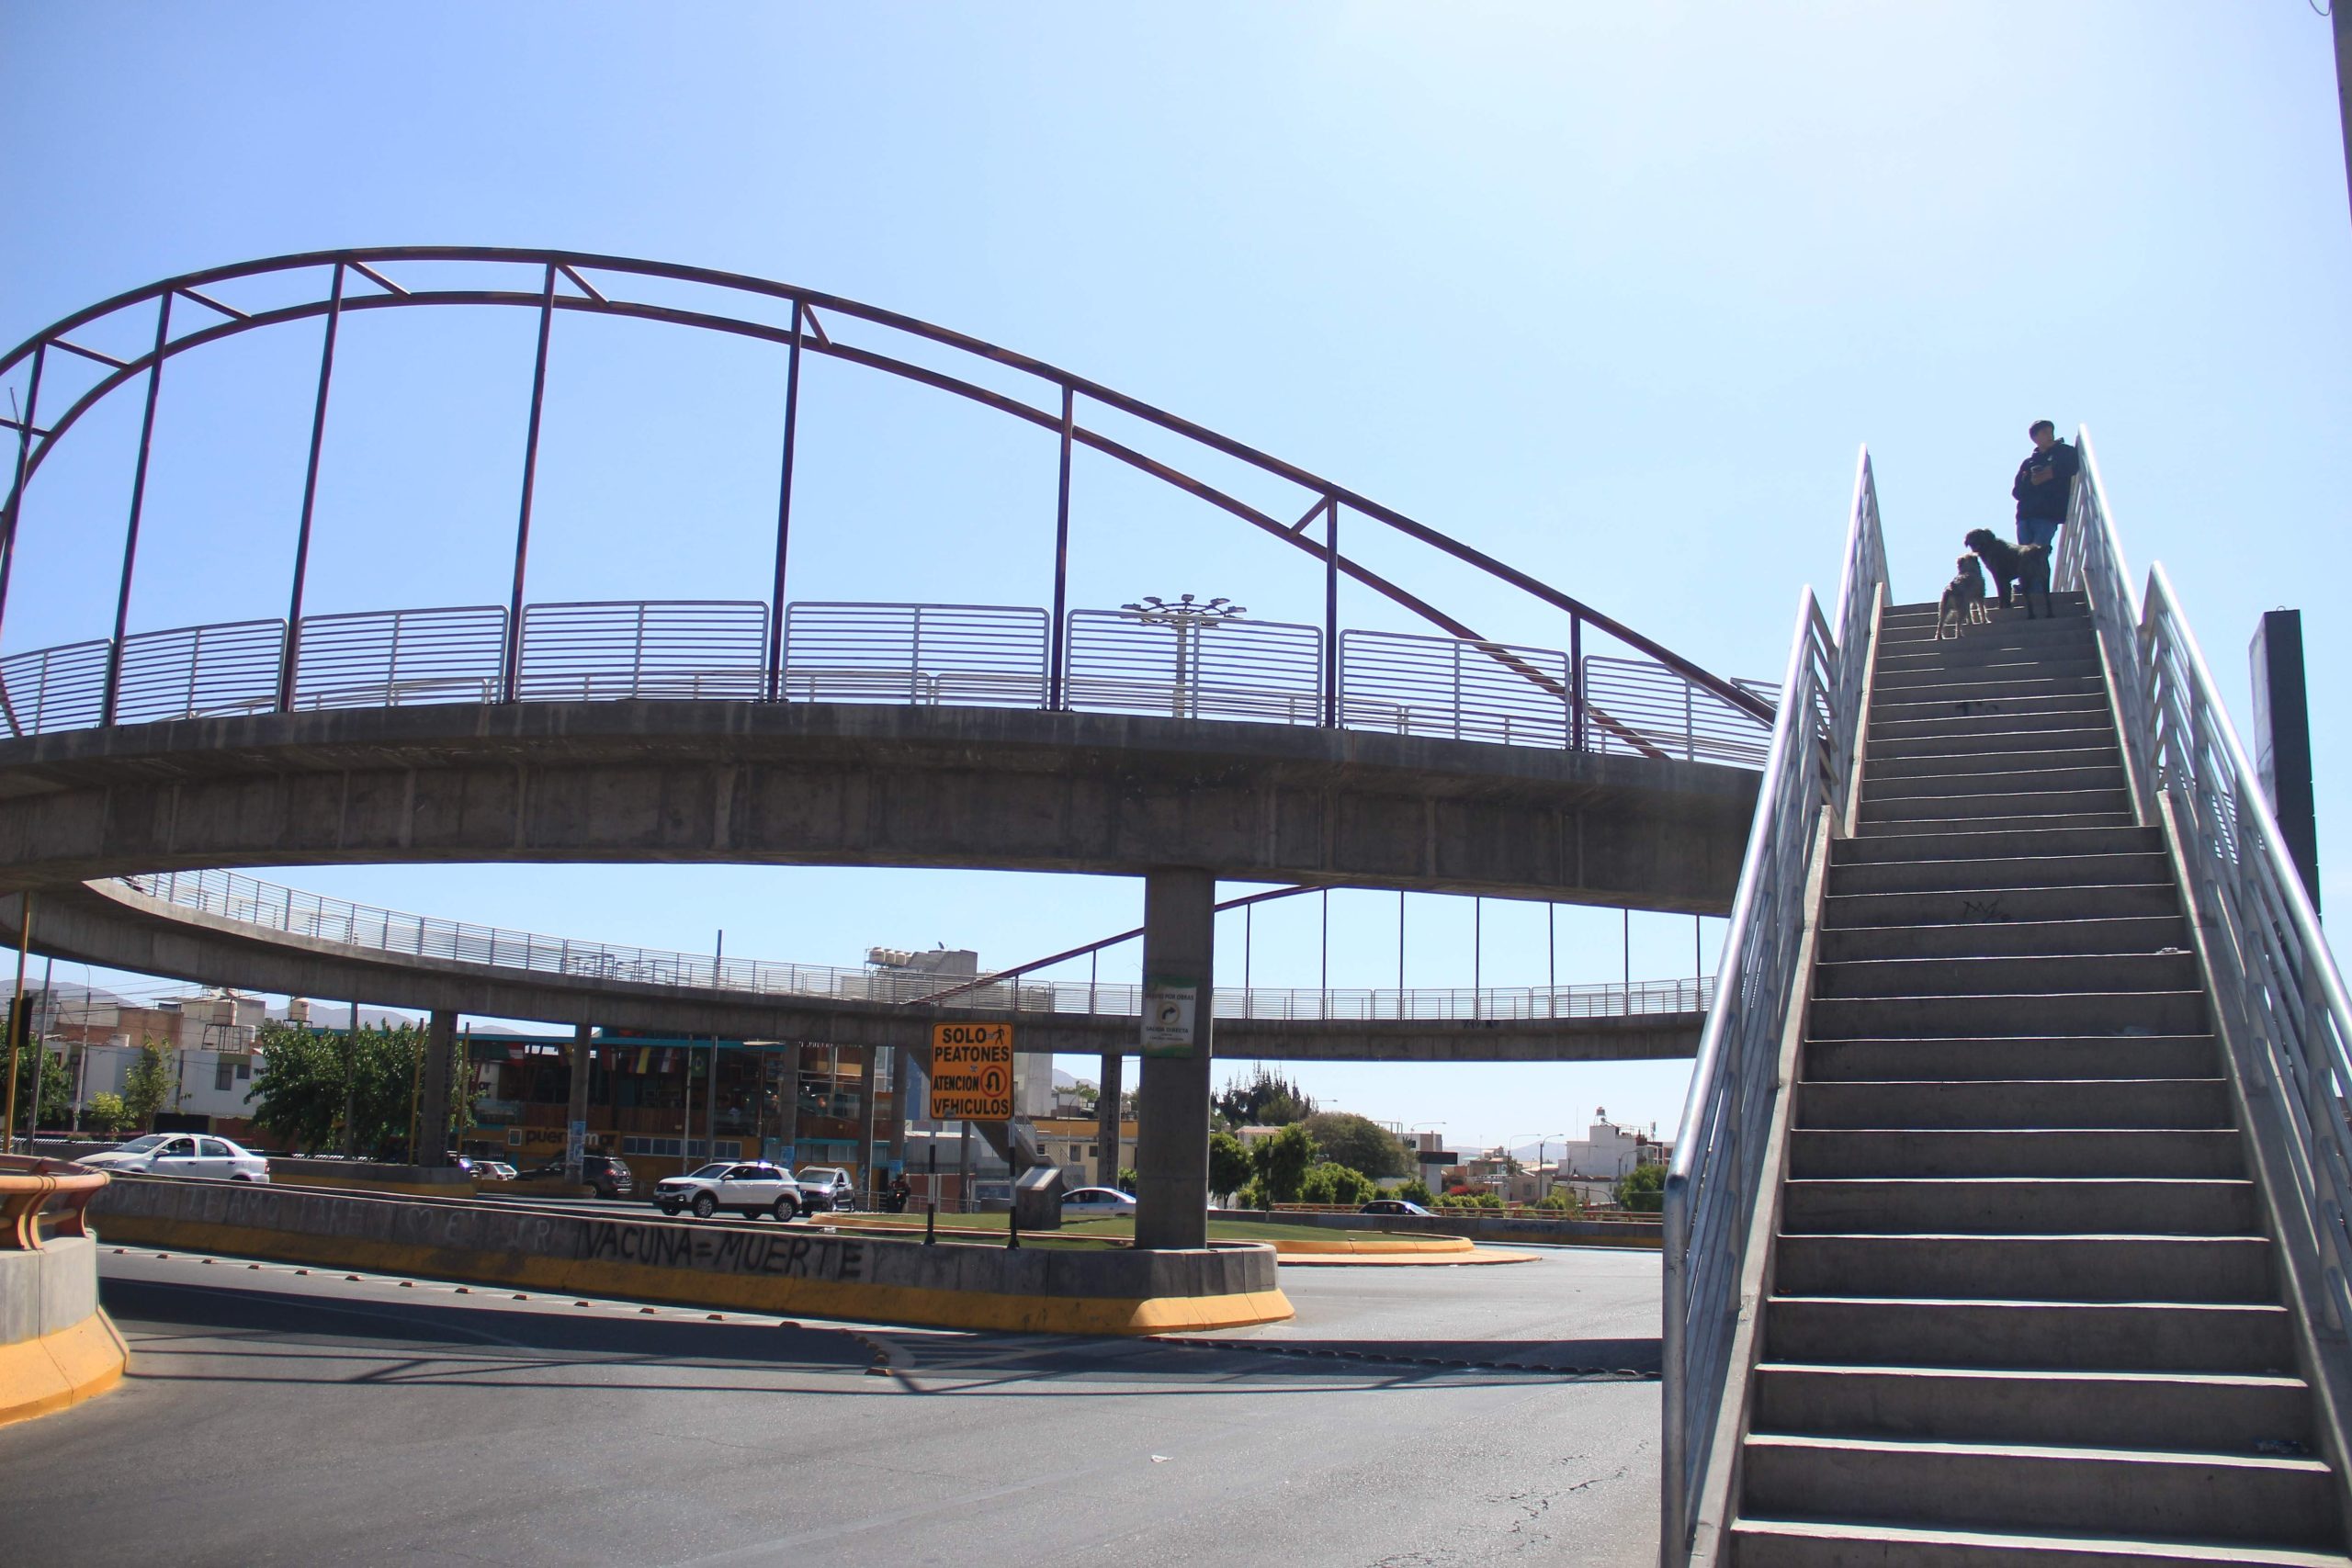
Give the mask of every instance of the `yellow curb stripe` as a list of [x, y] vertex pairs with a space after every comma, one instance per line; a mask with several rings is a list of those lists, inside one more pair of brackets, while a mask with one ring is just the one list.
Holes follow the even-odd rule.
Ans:
[[126, 1342], [102, 1310], [78, 1324], [49, 1335], [0, 1347], [0, 1425], [37, 1418], [94, 1398], [113, 1387], [123, 1375], [129, 1354]]
[[1395, 1236], [1277, 1239], [1271, 1241], [1279, 1256], [1347, 1255], [1351, 1256], [1469, 1254], [1476, 1248], [1469, 1238], [1454, 1236], [1419, 1238]]
[[1281, 1259], [1287, 1267], [1454, 1267], [1531, 1262], [1538, 1260], [1534, 1254], [1487, 1249], [1480, 1249], [1464, 1253], [1450, 1252], [1422, 1256], [1399, 1255], [1298, 1256]]
[[1198, 1296], [1142, 1298], [1046, 1297], [829, 1280], [730, 1275], [606, 1259], [577, 1260], [526, 1254], [443, 1248], [354, 1237], [293, 1235], [263, 1228], [118, 1213], [103, 1218], [106, 1239], [182, 1251], [211, 1252], [338, 1268], [778, 1314], [829, 1317], [959, 1328], [1096, 1335], [1135, 1335], [1244, 1326], [1289, 1319], [1294, 1309], [1280, 1291]]

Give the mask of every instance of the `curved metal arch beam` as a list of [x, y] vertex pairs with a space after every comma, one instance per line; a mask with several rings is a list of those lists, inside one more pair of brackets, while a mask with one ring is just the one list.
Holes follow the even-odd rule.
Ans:
[[[527, 265], [560, 270], [585, 290], [579, 268], [730, 289], [790, 304], [812, 314], [815, 306], [1005, 366], [1123, 412], [1360, 513], [1599, 627], [1760, 721], [1772, 721], [1772, 705], [1549, 584], [1342, 485], [1057, 366], [919, 319], [841, 297], [741, 274], [590, 253], [503, 247], [379, 247], [299, 254], [203, 269], [125, 292], [62, 319], [14, 348], [0, 363], [0, 376], [81, 326], [144, 302], [183, 294], [217, 311], [224, 309], [194, 291], [225, 280], [343, 265], [380, 282], [373, 267], [410, 262]], [[790, 344], [796, 334], [769, 323], [605, 298], [594, 291], [576, 296], [499, 290], [402, 290], [341, 298], [341, 310], [439, 304], [547, 306], [693, 326]], [[90, 405], [164, 359], [236, 333], [323, 315], [331, 304], [320, 301], [240, 315], [164, 343], [105, 377], [42, 434], [6, 500], [7, 534], [0, 547], [10, 550], [23, 491], [47, 452]], [[815, 337], [799, 335], [799, 346], [948, 390], [1048, 428], [1059, 429], [1057, 416], [937, 371], [831, 341], [820, 327]], [[1209, 501], [1214, 488], [1080, 427], [1071, 437]], [[1339, 569], [1458, 636], [1486, 641], [1342, 557]], [[1215, 502], [1326, 560], [1331, 552], [1246, 504], [1226, 498]]]

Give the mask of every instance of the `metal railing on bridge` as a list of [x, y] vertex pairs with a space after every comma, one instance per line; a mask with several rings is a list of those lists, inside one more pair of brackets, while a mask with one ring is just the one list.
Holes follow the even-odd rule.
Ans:
[[[1331, 662], [1319, 626], [1241, 618], [1174, 625], [1137, 612], [1075, 609], [1062, 620], [1063, 706], [1077, 710], [1305, 726], [1336, 722], [1351, 729], [1747, 766], [1763, 761], [1768, 735], [1753, 716], [1661, 662], [1448, 637], [1345, 629]], [[539, 603], [525, 606], [511, 688], [521, 701], [706, 700], [1046, 707], [1054, 624], [1046, 610], [1022, 606], [792, 602], [784, 616], [779, 663], [769, 670], [770, 613], [761, 601]], [[0, 729], [18, 738], [100, 726], [292, 710], [497, 701], [509, 688], [509, 612], [497, 605], [472, 605], [303, 616], [289, 640], [284, 620], [254, 620], [133, 633], [124, 638], [107, 706], [113, 642], [100, 639], [0, 657]], [[1338, 702], [1326, 705], [1325, 681], [1335, 662]]]
[[2327, 1407], [2352, 1406], [2352, 1001], [2256, 771], [2231, 724], [2226, 706], [2164, 567], [2153, 565], [2135, 615], [2129, 573], [2086, 430], [2079, 432], [2082, 468], [2055, 560], [2053, 588], [2085, 591], [2113, 683], [2137, 814], [2144, 826], [2170, 819], [2224, 1038], [2245, 1098], [2251, 1145], [2278, 1219], [2283, 1279], [2299, 1295], [2310, 1324]]
[[[563, 938], [392, 910], [331, 897], [228, 871], [202, 870], [119, 877], [114, 885], [168, 905], [274, 932], [397, 956], [487, 965], [574, 979], [783, 998], [911, 1004], [932, 999], [955, 979], [931, 973], [691, 953]], [[1395, 989], [1289, 987], [1217, 988], [1213, 995], [1217, 1018], [1305, 1021], [1528, 1021], [1689, 1014], [1703, 1010], [1713, 999], [1713, 979], [1682, 979], [1523, 987], [1495, 987]], [[937, 1005], [977, 1011], [1140, 1017], [1143, 989], [1130, 983], [1035, 977], [1012, 970], [940, 1000]]]
[[1786, 1019], [1798, 984], [1809, 866], [1818, 835], [1845, 817], [1875, 619], [1886, 588], [1885, 555], [1868, 451], [1859, 461], [1834, 634], [1809, 588], [1803, 592], [1770, 747], [1717, 976], [1723, 1001], [1707, 1017], [1665, 1188], [1661, 1561], [1672, 1566], [1689, 1559], [1693, 1505], [1704, 1484], [1713, 1433], [1724, 1397], [1751, 1217], [1762, 1184]]

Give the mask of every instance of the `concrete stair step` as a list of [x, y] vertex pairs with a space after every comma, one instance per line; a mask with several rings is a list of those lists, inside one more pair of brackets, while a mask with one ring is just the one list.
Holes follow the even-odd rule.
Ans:
[[[2079, 592], [2053, 592], [2050, 597], [2052, 615], [2027, 617], [2018, 607], [2004, 608], [1987, 602], [1996, 627], [2009, 626], [2026, 629], [2039, 626], [2063, 627], [2071, 623], [2090, 626], [2086, 595]], [[1940, 602], [1924, 601], [1914, 604], [1890, 605], [1882, 615], [1882, 634], [1895, 628], [1916, 629], [1925, 637], [1937, 622]]]
[[2002, 656], [1966, 660], [1938, 660], [1930, 656], [1915, 662], [1903, 658], [1883, 659], [1872, 676], [1875, 691], [1899, 698], [1920, 687], [1943, 687], [1969, 683], [2098, 677], [2104, 674], [2094, 638], [2058, 643], [2047, 649], [2007, 651]]
[[2029, 744], [1986, 749], [1963, 753], [1938, 752], [1914, 756], [1865, 755], [1864, 784], [1915, 777], [1963, 776], [1985, 773], [2033, 773], [2086, 767], [2121, 769], [2121, 750], [2110, 736], [2081, 745], [2060, 747]]
[[2201, 1034], [2171, 1036], [2053, 1035], [1992, 1037], [1857, 1038], [1807, 1041], [1803, 1047], [1801, 1079], [1805, 1084], [1838, 1082], [1996, 1081], [2009, 1079], [2109, 1080], [2162, 1078], [2207, 1078], [2221, 1076], [2222, 1064], [2215, 1038]]
[[2240, 1134], [2232, 1128], [2130, 1129], [1926, 1129], [1803, 1128], [1791, 1134], [1789, 1176], [1800, 1179], [1902, 1176], [1926, 1178], [1999, 1177], [2081, 1177], [2238, 1178], [2246, 1173]]
[[1963, 668], [2007, 664], [2041, 659], [2098, 659], [2099, 649], [2096, 629], [2088, 626], [2044, 630], [2037, 623], [2016, 633], [1981, 627], [1967, 631], [1959, 638], [1945, 637], [1931, 641], [1911, 638], [1889, 643], [1883, 638], [1872, 670], [1875, 678], [1923, 668]]
[[2252, 1454], [2316, 1449], [2308, 1383], [2299, 1377], [2208, 1373], [1928, 1368], [1767, 1361], [1758, 1366], [1752, 1421], [1754, 1430], [1887, 1439], [2136, 1448]]
[[2186, 1034], [2207, 1032], [2211, 1026], [2202, 988], [2177, 990], [1917, 996], [1815, 997], [1808, 1009], [1809, 1039], [1896, 1038], [2111, 1033]]
[[2225, 1079], [2214, 1078], [1937, 1080], [1853, 1082], [1806, 1081], [1800, 1086], [1794, 1108], [1795, 1125], [1802, 1128], [1911, 1129], [2119, 1129], [2230, 1128], [2235, 1123]]
[[2187, 1371], [2292, 1376], [2297, 1359], [2292, 1315], [2277, 1303], [2086, 1303], [1921, 1297], [1808, 1297], [1777, 1292], [1764, 1308], [1764, 1355], [1774, 1361], [2007, 1370]]
[[2166, 1540], [2145, 1538], [1936, 1529], [1741, 1516], [1728, 1531], [1727, 1568], [2352, 1568], [2352, 1558], [2336, 1551], [2203, 1540]]
[[1988, 736], [2064, 731], [2111, 725], [2111, 717], [2104, 692], [2070, 696], [1973, 703], [1963, 705], [1947, 702], [1872, 703], [1867, 732], [1869, 747], [1874, 748], [1883, 741], [1907, 739], [1962, 739]]
[[1865, 802], [1885, 803], [1921, 797], [1951, 797], [1973, 795], [2029, 797], [2037, 795], [2071, 798], [2088, 792], [2124, 789], [2126, 775], [2119, 759], [2093, 766], [2025, 765], [2006, 768], [1987, 767], [1959, 771], [1928, 772], [1865, 779]]
[[2134, 827], [2135, 816], [2130, 809], [2064, 815], [2014, 815], [1916, 820], [1859, 821], [1855, 828], [1857, 840], [1893, 837], [1930, 837], [1953, 834], [2021, 833], [2075, 829], [2107, 829]]
[[1960, 717], [1977, 712], [2006, 712], [2004, 705], [2035, 698], [2095, 697], [2105, 702], [2104, 681], [2098, 672], [2094, 671], [2047, 675], [2019, 671], [1978, 677], [1969, 672], [1956, 672], [1946, 681], [1899, 686], [1872, 695], [1873, 711], [1883, 696], [1888, 708], [1936, 705]]
[[2170, 884], [2171, 863], [2162, 852], [2149, 852], [1954, 857], [1901, 862], [1834, 864], [1828, 869], [1826, 892], [1832, 898], [1859, 894], [1977, 891]]
[[[1914, 888], [1860, 887], [1846, 892], [1838, 886], [1846, 871], [1833, 865], [1821, 920], [1823, 931], [2065, 920], [2182, 917], [2179, 897], [2161, 856], [2096, 857], [2112, 875], [2105, 879], [2090, 876], [2067, 884], [1999, 886], [1968, 880], [1961, 867], [1973, 863], [1943, 862], [1929, 879], [1951, 886]], [[2161, 864], [2165, 874], [2151, 874]], [[2126, 868], [2143, 874], [2133, 878]]]
[[2073, 728], [1984, 731], [1875, 739], [1867, 745], [1866, 761], [1943, 756], [1973, 757], [2037, 748], [2065, 750], [2113, 746], [2117, 743], [2116, 732], [2101, 713], [2098, 723]]
[[2274, 1299], [2272, 1243], [2262, 1235], [2185, 1235], [2133, 1234], [1992, 1235], [1928, 1232], [1893, 1234], [1803, 1234], [1782, 1231], [1776, 1247], [1774, 1289], [1793, 1295], [2051, 1301], [2261, 1303]]
[[2031, 829], [1972, 830], [1967, 825], [1952, 824], [1947, 830], [1909, 834], [1883, 831], [1871, 836], [1833, 840], [1830, 851], [1832, 866], [1957, 859], [2045, 859], [2061, 856], [2121, 853], [2162, 855], [2164, 848], [2160, 829], [2132, 826], [2054, 826]]
[[2044, 1530], [2332, 1547], [2340, 1529], [2334, 1483], [2326, 1465], [2318, 1459], [2081, 1447], [1892, 1441], [1753, 1433], [1743, 1446], [1743, 1508], [1775, 1517], [1817, 1517], [1920, 1527]]
[[1917, 1232], [1996, 1235], [2111, 1234], [2215, 1236], [2251, 1235], [2261, 1228], [2253, 1185], [2245, 1179], [2047, 1178], [2029, 1177], [1927, 1178], [1906, 1176], [1793, 1179], [1784, 1183], [1781, 1223], [1786, 1231], [1815, 1235]]
[[2133, 807], [2118, 769], [2111, 785], [2082, 781], [2087, 787], [2072, 787], [2074, 781], [2059, 781], [2059, 787], [2045, 791], [2018, 786], [2005, 792], [1969, 788], [1940, 795], [1865, 794], [1857, 819], [1872, 823], [2044, 815], [2075, 816], [2128, 814]]
[[1817, 963], [1813, 993], [1817, 998], [1980, 997], [1990, 995], [2059, 995], [2083, 991], [2120, 993], [2192, 990], [2201, 984], [2196, 959], [2184, 949], [2169, 953], [2067, 954], [2052, 953], [1887, 958]]
[[1823, 963], [1838, 964], [1911, 957], [1970, 958], [2056, 954], [2154, 953], [2167, 948], [2187, 949], [2190, 935], [2185, 917], [2165, 915], [2057, 920], [1993, 921], [1826, 930], [1818, 933], [1816, 952]]

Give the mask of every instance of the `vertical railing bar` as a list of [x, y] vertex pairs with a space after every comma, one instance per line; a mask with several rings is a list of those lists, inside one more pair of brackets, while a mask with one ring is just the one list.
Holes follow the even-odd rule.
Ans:
[[782, 701], [783, 645], [791, 512], [805, 304], [797, 296], [793, 299], [778, 498], [776, 543], [771, 601], [774, 614], [769, 639], [767, 700]]
[[111, 649], [100, 715], [100, 726], [114, 725], [120, 687], [125, 640], [140, 528], [150, 462], [162, 367], [168, 341], [172, 294], [167, 292], [160, 299], [153, 362], [149, 371], [140, 437], [135, 463], [132, 494], [126, 530], [122, 565]]
[[526, 435], [526, 446], [518, 512], [514, 572], [509, 609], [509, 635], [503, 673], [503, 702], [519, 701], [526, 567], [555, 290], [556, 266], [549, 263], [545, 269]]
[[322, 449], [323, 434], [345, 276], [345, 264], [339, 261], [334, 264], [307, 461], [277, 694], [278, 712], [292, 710], [299, 676], [299, 642]]

